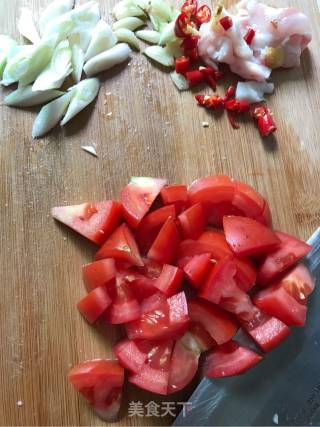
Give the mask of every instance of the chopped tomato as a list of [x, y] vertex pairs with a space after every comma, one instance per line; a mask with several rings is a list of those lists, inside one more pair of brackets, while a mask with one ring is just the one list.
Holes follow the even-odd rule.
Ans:
[[227, 216], [223, 218], [223, 223], [226, 239], [233, 252], [240, 256], [259, 255], [263, 255], [269, 253], [279, 245], [280, 241], [276, 234], [269, 228], [251, 218], [236, 216]]
[[207, 243], [212, 250], [209, 251], [214, 259], [219, 260], [227, 256], [233, 254], [226, 240], [223, 232], [211, 230], [207, 230], [198, 238], [199, 242]]
[[196, 289], [200, 287], [211, 265], [211, 254], [200, 254], [202, 255], [197, 255], [191, 258], [189, 262], [183, 267], [184, 274], [190, 284]]
[[148, 253], [148, 257], [156, 261], [170, 264], [173, 260], [175, 258], [180, 239], [179, 233], [176, 225], [173, 219], [169, 218], [162, 227], [158, 235], [152, 245]]
[[143, 218], [138, 227], [136, 233], [136, 238], [140, 247], [143, 252], [147, 252], [150, 248], [161, 228], [168, 218], [176, 219], [176, 215], [175, 206], [172, 204], [158, 209], [152, 212]]
[[177, 293], [180, 287], [183, 276], [183, 271], [179, 268], [168, 264], [164, 264], [160, 275], [155, 282], [154, 286], [166, 295], [171, 296]]
[[280, 239], [280, 246], [267, 256], [262, 263], [258, 272], [257, 283], [261, 285], [266, 285], [279, 274], [282, 273], [291, 267], [311, 251], [312, 247], [308, 244], [290, 235], [280, 232], [276, 232], [277, 237]]
[[286, 276], [281, 279], [279, 286], [283, 287], [287, 292], [301, 304], [306, 304], [308, 298], [313, 291], [315, 287], [315, 280], [306, 266], [300, 264], [292, 269]]
[[55, 207], [52, 210], [52, 217], [68, 226], [80, 234], [99, 245], [103, 244], [109, 236], [119, 224], [121, 220], [122, 212], [121, 205], [117, 202], [109, 200], [95, 203], [84, 203], [80, 205]]
[[236, 276], [235, 277], [237, 284], [239, 288], [246, 292], [252, 288], [255, 284], [257, 276], [257, 270], [254, 264], [248, 259], [243, 257], [239, 258], [233, 258], [237, 268]]
[[[243, 216], [245, 216], [256, 219], [260, 216], [266, 207], [268, 207], [268, 203], [267, 203], [260, 193], [258, 193], [255, 189], [248, 185], [239, 181], [234, 181], [235, 188], [235, 192], [233, 200], [233, 205], [238, 209], [243, 212]], [[268, 221], [265, 225], [269, 225]]]
[[138, 301], [140, 301], [153, 295], [158, 292], [158, 290], [155, 286], [156, 279], [151, 279], [142, 275], [138, 276], [132, 276], [132, 280], [130, 280], [130, 284], [133, 292]]
[[132, 289], [128, 283], [122, 278], [117, 278], [116, 283], [113, 288], [113, 291], [111, 295], [112, 301], [111, 307], [107, 310], [106, 315], [106, 320], [112, 324], [122, 324], [138, 319], [140, 316], [140, 308], [139, 304], [134, 295]]
[[102, 314], [109, 306], [111, 304], [111, 300], [108, 294], [106, 287], [102, 286], [97, 287], [93, 290], [80, 301], [77, 305], [77, 307], [80, 312], [86, 319], [92, 325]]
[[258, 363], [263, 359], [260, 355], [247, 348], [240, 345], [236, 341], [231, 341], [212, 350], [206, 357], [204, 365], [204, 375], [211, 378], [217, 378], [238, 375], [244, 373]]
[[81, 363], [74, 367], [69, 373], [68, 378], [70, 382], [83, 396], [89, 403], [98, 415], [105, 421], [113, 421], [117, 416], [120, 408], [122, 393], [122, 389], [124, 381], [124, 370], [117, 361], [111, 360], [94, 360]]
[[115, 279], [116, 273], [115, 263], [114, 259], [105, 259], [93, 262], [82, 267], [83, 278], [87, 291], [89, 292], [96, 288], [100, 286], [105, 285], [112, 280]]
[[148, 356], [148, 354], [140, 350], [138, 346], [134, 340], [124, 339], [119, 342], [113, 347], [113, 351], [122, 366], [127, 369], [133, 372], [139, 372], [146, 361]]
[[158, 262], [151, 259], [145, 258], [143, 258], [143, 264], [145, 264], [141, 267], [138, 267], [137, 270], [142, 274], [151, 279], [156, 279], [160, 276], [162, 269], [162, 264]]
[[176, 209], [176, 213], [179, 214], [188, 206], [188, 191], [186, 186], [184, 185], [170, 185], [163, 188], [162, 189], [160, 195], [164, 204], [165, 205], [169, 205], [173, 204], [174, 205]]
[[141, 351], [147, 354], [147, 357], [145, 363], [154, 369], [166, 371], [169, 371], [170, 367], [171, 356], [173, 347], [173, 341], [171, 340], [162, 341], [142, 340], [137, 340], [136, 344]]
[[137, 227], [142, 219], [146, 214], [166, 183], [166, 180], [146, 177], [132, 177], [129, 184], [124, 187], [121, 193], [121, 200], [123, 208], [123, 214], [126, 220], [133, 228]]
[[202, 353], [203, 352], [209, 350], [215, 346], [216, 344], [215, 342], [209, 333], [198, 323], [191, 323], [190, 326], [189, 331], [197, 342], [199, 347]]
[[106, 258], [114, 258], [120, 261], [124, 261], [137, 266], [143, 266], [143, 262], [140, 256], [138, 248], [132, 233], [126, 224], [123, 224], [117, 228], [96, 254], [96, 259], [98, 260]]
[[200, 299], [196, 299], [188, 301], [189, 314], [191, 321], [200, 324], [210, 335], [216, 343], [220, 345], [228, 341], [236, 334], [238, 327], [237, 323], [234, 320], [229, 314], [220, 308]]
[[178, 219], [182, 230], [182, 233], [185, 239], [196, 239], [203, 233], [206, 224], [203, 210], [202, 205], [198, 203], [189, 208], [179, 215]]
[[270, 209], [267, 201], [265, 201], [265, 204], [262, 213], [254, 219], [265, 225], [270, 226], [272, 225], [272, 219]]
[[169, 371], [159, 370], [160, 369], [155, 369], [146, 364], [142, 368], [138, 373], [133, 373], [129, 375], [128, 380], [131, 383], [145, 390], [149, 391], [163, 395], [167, 394], [168, 383], [169, 379]]

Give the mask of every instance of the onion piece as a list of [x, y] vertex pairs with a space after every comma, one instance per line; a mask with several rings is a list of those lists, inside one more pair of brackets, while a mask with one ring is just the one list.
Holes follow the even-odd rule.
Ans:
[[65, 40], [58, 44], [53, 53], [52, 59], [45, 69], [42, 71], [35, 81], [33, 85], [33, 91], [41, 91], [53, 89], [57, 89], [61, 87], [66, 77], [71, 74], [72, 70], [72, 62], [71, 64], [72, 53], [69, 45], [69, 41]]
[[83, 67], [84, 65], [84, 52], [78, 45], [74, 44], [71, 49], [72, 55], [71, 59], [72, 65], [72, 74], [73, 80], [77, 83], [79, 83], [81, 79]]
[[140, 48], [138, 39], [133, 31], [123, 28], [122, 28], [115, 31], [115, 35], [117, 38], [119, 42], [124, 42], [128, 44], [137, 50], [140, 51]]
[[161, 20], [168, 22], [172, 21], [172, 10], [168, 3], [162, 0], [151, 0], [150, 9], [150, 14], [156, 16]]
[[272, 94], [274, 90], [274, 83], [261, 82], [251, 81], [247, 81], [245, 82], [238, 82], [235, 96], [237, 100], [242, 101], [247, 101], [250, 103], [255, 103], [259, 102], [264, 101], [264, 94]]
[[150, 30], [140, 30], [135, 33], [137, 37], [147, 42], [154, 44], [158, 44], [160, 39], [160, 33], [156, 31]]
[[108, 69], [127, 60], [131, 52], [130, 48], [126, 43], [121, 43], [106, 51], [101, 53], [88, 61], [84, 66], [84, 70], [87, 76], [90, 77]]
[[174, 71], [170, 73], [170, 76], [174, 84], [177, 88], [180, 91], [184, 91], [189, 89], [189, 84], [187, 80], [183, 75], [178, 73], [175, 71]]
[[130, 30], [133, 31], [140, 27], [145, 25], [145, 22], [139, 18], [135, 17], [128, 17], [121, 19], [113, 24], [113, 30], [115, 31], [121, 28], [125, 28]]
[[101, 19], [93, 30], [92, 34], [92, 38], [88, 48], [85, 54], [85, 62], [97, 55], [111, 48], [116, 45], [117, 39], [114, 34], [110, 26], [104, 21]]
[[61, 122], [61, 127], [67, 123], [94, 100], [98, 94], [100, 88], [100, 84], [98, 78], [92, 78], [83, 80], [75, 86], [69, 89], [73, 94], [72, 99], [70, 103], [67, 111], [64, 118]]
[[57, 125], [64, 115], [72, 99], [74, 92], [70, 91], [46, 105], [42, 108], [36, 118], [33, 126], [32, 133], [33, 138], [38, 138], [44, 135]]
[[[176, 40], [177, 38], [175, 35], [175, 29], [174, 31], [175, 25], [175, 21], [171, 21], [173, 22], [168, 23], [161, 32], [159, 43], [160, 45], [164, 45], [169, 42], [172, 41]], [[180, 40], [180, 45], [181, 43], [181, 38]]]
[[51, 2], [43, 12], [40, 17], [39, 23], [40, 33], [43, 34], [49, 24], [50, 23], [55, 19], [66, 13], [73, 9], [74, 5], [74, 0], [56, 0], [52, 2]]
[[143, 52], [144, 54], [153, 60], [167, 67], [172, 67], [174, 64], [174, 57], [168, 52], [167, 48], [166, 48], [159, 46], [148, 46]]
[[21, 35], [34, 44], [35, 44], [39, 43], [40, 39], [32, 14], [31, 10], [27, 7], [23, 7], [21, 11], [21, 13], [18, 24], [18, 29]]
[[12, 51], [12, 48], [18, 46], [16, 41], [11, 38], [11, 37], [4, 35], [0, 35], [0, 78], [2, 78], [2, 75], [7, 63], [8, 59], [9, 52]]
[[143, 9], [135, 4], [135, 2], [131, 0], [122, 0], [115, 5], [112, 11], [112, 13], [117, 20], [119, 20], [128, 17], [134, 17], [145, 16], [145, 13]]
[[32, 90], [32, 85], [19, 88], [5, 97], [4, 101], [5, 105], [24, 108], [27, 107], [32, 107], [41, 104], [45, 103], [61, 96], [65, 93], [57, 90], [39, 91], [36, 92]]

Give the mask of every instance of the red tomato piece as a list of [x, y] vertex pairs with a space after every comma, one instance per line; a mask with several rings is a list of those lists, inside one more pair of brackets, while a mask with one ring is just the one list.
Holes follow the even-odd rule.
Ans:
[[119, 342], [113, 347], [113, 351], [122, 366], [127, 369], [133, 372], [139, 372], [146, 361], [148, 357], [148, 354], [140, 350], [136, 342], [128, 339], [124, 339]]
[[189, 384], [194, 377], [198, 370], [199, 358], [201, 352], [197, 342], [188, 331], [180, 340], [176, 341], [172, 355], [169, 379], [168, 384], [168, 394], [181, 390]]
[[118, 414], [120, 408], [122, 393], [122, 389], [124, 381], [124, 370], [117, 361], [111, 360], [93, 360], [80, 363], [71, 370], [68, 376], [70, 382], [83, 396], [89, 403], [98, 415], [105, 421], [114, 421]]
[[185, 74], [190, 68], [190, 59], [184, 56], [180, 57], [175, 59], [175, 69], [177, 73], [181, 74]]
[[166, 295], [171, 296], [177, 293], [180, 287], [183, 276], [183, 271], [179, 268], [168, 264], [164, 264], [162, 271], [160, 275], [156, 281], [155, 280], [154, 286]]
[[98, 260], [106, 258], [114, 258], [120, 261], [124, 261], [137, 266], [143, 266], [143, 262], [140, 256], [138, 247], [132, 234], [132, 233], [126, 224], [123, 224], [117, 228], [96, 254], [96, 259]]
[[169, 205], [173, 204], [174, 205], [176, 209], [176, 213], [179, 214], [188, 206], [188, 191], [186, 186], [184, 185], [170, 185], [163, 188], [162, 189], [160, 195], [164, 205]]
[[99, 245], [103, 244], [109, 236], [119, 224], [121, 220], [122, 212], [121, 205], [117, 202], [109, 200], [95, 203], [84, 203], [80, 205], [55, 207], [51, 211], [53, 218], [68, 226], [78, 233]]
[[270, 227], [272, 226], [272, 219], [270, 209], [267, 201], [265, 201], [265, 204], [262, 213], [258, 216], [255, 219], [261, 223]]
[[203, 352], [209, 350], [215, 346], [216, 344], [215, 342], [208, 332], [198, 323], [191, 323], [189, 331], [197, 342], [199, 347], [202, 353]]
[[263, 357], [247, 348], [240, 345], [236, 341], [231, 341], [212, 350], [206, 357], [204, 365], [204, 375], [211, 378], [217, 378], [238, 375], [243, 373], [249, 370], [263, 359]]
[[306, 266], [300, 264], [293, 268], [286, 276], [281, 279], [279, 286], [283, 287], [287, 292], [301, 304], [306, 304], [309, 296], [313, 291], [315, 287], [315, 280]]
[[182, 230], [182, 233], [185, 239], [197, 239], [203, 232], [205, 228], [206, 223], [202, 205], [198, 203], [189, 208], [179, 215], [178, 219]]
[[200, 324], [210, 335], [218, 345], [220, 345], [228, 341], [236, 334], [238, 327], [237, 323], [234, 320], [229, 314], [220, 308], [200, 299], [196, 299], [188, 301], [189, 314], [191, 321]]
[[147, 314], [154, 311], [158, 309], [163, 309], [164, 313], [165, 312], [169, 309], [167, 299], [165, 295], [161, 292], [156, 291], [158, 292], [149, 297], [144, 299], [141, 303], [141, 313], [143, 314]]
[[158, 292], [158, 290], [155, 286], [156, 279], [151, 279], [147, 277], [141, 276], [136, 276], [135, 278], [130, 281], [131, 288], [134, 294], [138, 301], [144, 300], [146, 298], [150, 297], [156, 293]]
[[280, 320], [288, 326], [304, 326], [306, 319], [307, 309], [305, 305], [299, 303], [289, 294], [286, 291], [283, 287], [276, 285], [268, 288], [258, 293], [253, 299], [254, 304], [268, 315], [273, 316]]
[[158, 262], [170, 264], [175, 257], [179, 245], [180, 239], [179, 233], [176, 225], [173, 219], [169, 218], [162, 227], [159, 233], [148, 252], [148, 257]]
[[198, 10], [196, 16], [196, 22], [199, 28], [203, 23], [206, 23], [210, 21], [212, 15], [211, 10], [207, 5], [202, 5]]
[[111, 300], [108, 294], [107, 290], [104, 286], [100, 286], [93, 290], [80, 301], [77, 305], [77, 307], [80, 312], [86, 319], [92, 325], [103, 313], [107, 309], [111, 303]]
[[279, 274], [287, 270], [311, 251], [312, 247], [308, 244], [290, 235], [280, 232], [276, 232], [277, 237], [280, 239], [280, 246], [274, 251], [266, 257], [262, 263], [258, 272], [257, 283], [260, 285], [265, 286]]
[[[233, 200], [233, 205], [243, 213], [242, 215], [252, 218], [257, 219], [268, 206], [268, 204], [265, 200], [260, 193], [258, 193], [255, 189], [248, 185], [239, 181], [234, 181], [235, 188], [235, 192]], [[265, 225], [269, 225], [268, 221]]]
[[207, 230], [199, 237], [199, 241], [207, 244], [211, 249], [209, 251], [214, 259], [219, 260], [224, 258], [229, 255], [232, 255], [232, 251], [229, 246], [225, 238], [224, 233], [219, 231]]
[[136, 238], [139, 245], [143, 252], [147, 252], [150, 248], [153, 242], [157, 236], [161, 228], [168, 218], [176, 219], [176, 215], [175, 206], [172, 204], [158, 209], [152, 212], [143, 218], [138, 227], [136, 233]]
[[104, 259], [102, 260], [93, 262], [82, 267], [83, 280], [87, 290], [89, 292], [100, 286], [105, 285], [116, 277], [117, 272], [115, 266], [115, 261], [112, 259]]
[[145, 364], [139, 372], [130, 374], [128, 378], [128, 381], [142, 389], [163, 395], [167, 395], [167, 391], [169, 378], [169, 372], [161, 370], [155, 369]]
[[163, 341], [141, 340], [137, 340], [136, 343], [139, 349], [147, 355], [146, 361], [145, 363], [154, 369], [166, 371], [169, 371], [170, 367], [171, 356], [173, 347], [173, 340]]
[[166, 183], [166, 180], [146, 177], [132, 177], [129, 184], [125, 186], [121, 192], [121, 200], [123, 208], [123, 214], [126, 220], [133, 228], [137, 228], [140, 222], [149, 210], [155, 200]]
[[256, 281], [257, 275], [257, 270], [253, 263], [249, 259], [243, 258], [233, 258], [237, 268], [237, 272], [235, 277], [237, 284], [239, 288], [246, 292], [251, 289], [254, 285]]
[[197, 255], [191, 258], [191, 259], [183, 268], [185, 276], [190, 284], [196, 289], [200, 287], [211, 265], [211, 254], [200, 254], [202, 255]]
[[269, 253], [280, 244], [280, 240], [273, 231], [255, 220], [250, 218], [238, 216], [228, 216], [223, 218], [223, 225], [227, 242], [233, 251], [240, 256], [261, 255]]
[[122, 278], [117, 278], [116, 282], [112, 290], [113, 291], [111, 295], [112, 301], [111, 307], [107, 310], [106, 315], [106, 320], [112, 324], [123, 324], [135, 320], [139, 318], [141, 313], [140, 310], [140, 306], [134, 295], [132, 290], [129, 284]]

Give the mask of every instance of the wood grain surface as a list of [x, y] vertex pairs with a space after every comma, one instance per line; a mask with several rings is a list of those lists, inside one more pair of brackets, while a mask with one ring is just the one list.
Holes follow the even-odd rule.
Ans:
[[[252, 123], [244, 123], [239, 131], [232, 130], [225, 116], [215, 117], [197, 106], [190, 93], [177, 93], [167, 74], [151, 65], [143, 55], [134, 54], [129, 66], [122, 66], [101, 76], [103, 85], [97, 102], [82, 113], [66, 129], [57, 129], [41, 141], [32, 141], [31, 130], [36, 110], [23, 111], [0, 106], [0, 216], [1, 267], [0, 328], [0, 424], [14, 426], [22, 425], [39, 426], [99, 426], [104, 424], [89, 408], [65, 380], [71, 365], [86, 359], [112, 356], [111, 347], [120, 334], [111, 326], [102, 334], [87, 325], [75, 309], [75, 304], [84, 293], [81, 277], [81, 265], [91, 260], [95, 247], [50, 219], [51, 206], [115, 197], [131, 175], [139, 175], [167, 177], [169, 181], [189, 183], [201, 175], [224, 173], [253, 185], [269, 199], [275, 227], [306, 239], [320, 223], [319, 187], [320, 179], [319, 121], [320, 99], [319, 71], [320, 67], [320, 20], [316, 0], [273, 0], [273, 4], [298, 6], [309, 15], [313, 24], [313, 40], [308, 51], [304, 53], [300, 69], [273, 72], [273, 80], [276, 85], [276, 92], [269, 102], [279, 126], [276, 137], [261, 141], [257, 130]], [[21, 5], [29, 5], [37, 16], [48, 0], [0, 0], [0, 32], [17, 37], [16, 23]], [[170, 425], [171, 417], [151, 418], [128, 417], [128, 402], [132, 400], [145, 402], [166, 400], [127, 386], [120, 420], [115, 425]], [[95, 143], [99, 158], [94, 158], [81, 150], [80, 146]], [[109, 14], [113, 1], [100, 1], [104, 15]], [[187, 400], [193, 386], [173, 399]], [[209, 121], [209, 128], [202, 128], [202, 121]], [[1, 89], [1, 99], [9, 91]]]

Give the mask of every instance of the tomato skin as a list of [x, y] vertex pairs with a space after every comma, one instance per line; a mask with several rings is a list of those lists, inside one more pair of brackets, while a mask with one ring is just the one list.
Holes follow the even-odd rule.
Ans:
[[169, 378], [169, 372], [161, 370], [155, 369], [147, 365], [144, 365], [141, 370], [137, 373], [133, 373], [129, 375], [128, 380], [131, 383], [142, 389], [163, 395], [167, 395], [167, 390]]
[[280, 239], [280, 246], [265, 258], [260, 267], [258, 272], [257, 283], [262, 286], [265, 286], [273, 280], [278, 275], [288, 269], [305, 256], [311, 251], [312, 247], [308, 244], [294, 237], [282, 232], [276, 232], [277, 237]]
[[247, 348], [240, 345], [236, 341], [231, 341], [212, 350], [206, 357], [204, 365], [204, 376], [211, 378], [218, 378], [237, 375], [241, 374], [249, 370], [263, 359], [263, 357]]
[[164, 205], [175, 205], [176, 213], [179, 214], [184, 210], [185, 210], [189, 203], [188, 196], [188, 191], [186, 185], [170, 185], [162, 188], [160, 195]]
[[148, 257], [156, 261], [163, 263], [170, 264], [173, 260], [175, 258], [178, 247], [180, 240], [179, 232], [175, 223], [173, 219], [169, 218], [162, 227], [159, 233], [148, 252]]
[[104, 259], [102, 260], [93, 262], [89, 264], [83, 265], [82, 269], [83, 279], [85, 285], [88, 292], [93, 290], [97, 287], [105, 285], [116, 277], [116, 273], [117, 273], [115, 265], [115, 261], [112, 259]]
[[107, 258], [114, 258], [115, 260], [124, 261], [137, 266], [143, 266], [143, 262], [139, 253], [139, 250], [136, 243], [132, 233], [126, 224], [122, 224], [116, 229], [96, 254], [96, 260]]
[[202, 255], [197, 255], [191, 258], [191, 259], [183, 268], [185, 276], [190, 284], [196, 289], [200, 287], [211, 265], [211, 254], [200, 254]]
[[188, 302], [189, 314], [191, 321], [200, 324], [210, 335], [215, 342], [219, 345], [223, 344], [231, 339], [236, 334], [238, 327], [237, 323], [234, 320], [229, 314], [220, 308], [206, 301], [197, 298]]
[[112, 303], [106, 313], [105, 319], [112, 324], [123, 324], [135, 320], [139, 318], [141, 313], [140, 306], [138, 302], [134, 296], [131, 288], [129, 284], [122, 278], [117, 278], [116, 284], [113, 286]]
[[150, 213], [142, 219], [136, 231], [136, 238], [141, 250], [145, 253], [149, 250], [153, 242], [157, 236], [161, 228], [168, 218], [176, 219], [176, 213], [175, 206], [172, 204], [158, 209]]
[[154, 286], [162, 292], [167, 296], [171, 296], [177, 293], [180, 287], [183, 276], [183, 271], [179, 268], [168, 264], [164, 264], [162, 271], [160, 275], [156, 281], [155, 280]]
[[143, 217], [144, 217], [159, 194], [162, 188], [166, 184], [166, 180], [146, 177], [132, 177], [129, 184], [125, 186], [121, 192], [121, 199], [123, 211], [123, 215], [129, 225], [135, 228], [138, 226]]
[[233, 205], [243, 212], [243, 216], [246, 216], [250, 218], [256, 218], [260, 216], [264, 210], [267, 203], [260, 193], [258, 193], [255, 189], [248, 185], [239, 181], [234, 181], [235, 189], [235, 194], [233, 200]]
[[271, 251], [279, 246], [280, 241], [276, 234], [270, 229], [253, 219], [239, 216], [227, 216], [223, 218], [223, 226], [227, 242], [235, 254], [239, 256], [262, 255], [267, 254]]
[[111, 360], [93, 360], [80, 363], [73, 368], [68, 375], [69, 381], [83, 396], [89, 403], [101, 418], [106, 421], [112, 421], [116, 418], [120, 408], [122, 389], [124, 381], [124, 369], [119, 365], [117, 361]]
[[189, 331], [197, 342], [199, 347], [202, 353], [203, 352], [212, 349], [216, 344], [215, 342], [208, 332], [198, 323], [192, 323], [191, 322]]
[[139, 348], [134, 341], [128, 339], [124, 339], [119, 342], [113, 347], [113, 351], [122, 366], [130, 371], [135, 372], [139, 372], [142, 367], [146, 361], [148, 356], [147, 353], [142, 352]]
[[53, 218], [61, 222], [98, 245], [102, 245], [113, 231], [120, 223], [122, 215], [122, 210], [121, 205], [117, 202], [111, 200], [93, 203], [85, 203], [80, 205], [68, 206], [54, 207], [51, 212]]
[[206, 223], [202, 205], [198, 203], [189, 208], [179, 215], [178, 219], [181, 227], [184, 239], [197, 239], [203, 232], [205, 228]]
[[101, 286], [96, 288], [83, 298], [77, 305], [77, 307], [80, 312], [90, 324], [93, 324], [103, 313], [111, 304], [111, 300], [108, 294], [107, 289], [103, 286]]

